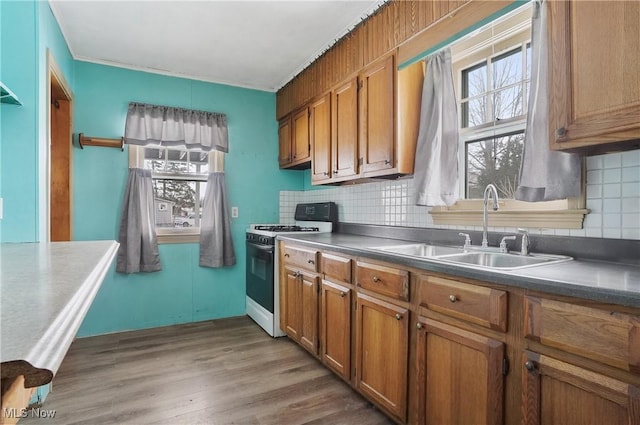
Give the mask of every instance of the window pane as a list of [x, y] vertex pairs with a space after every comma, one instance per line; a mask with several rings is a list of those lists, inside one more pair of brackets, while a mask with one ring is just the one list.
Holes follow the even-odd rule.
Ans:
[[201, 208], [206, 187], [206, 182], [166, 179], [154, 179], [153, 182], [156, 208], [155, 213], [156, 227], [200, 227], [201, 213]]
[[481, 96], [481, 97], [468, 100], [463, 102], [462, 105], [463, 128], [473, 127], [479, 125], [489, 122], [491, 120], [487, 117], [488, 103], [488, 96]]
[[202, 173], [209, 174], [209, 157], [208, 159], [209, 154], [207, 152], [195, 151], [190, 151], [188, 155], [189, 155], [189, 173]]
[[523, 97], [524, 95], [523, 86], [521, 84], [505, 89], [499, 90], [493, 94], [493, 110], [496, 120], [503, 120], [523, 115]]
[[144, 168], [149, 169], [153, 171], [160, 172], [164, 171], [166, 161], [165, 154], [166, 150], [163, 148], [144, 148]]
[[466, 199], [482, 199], [486, 185], [493, 183], [498, 188], [499, 196], [505, 199], [513, 199], [517, 185], [522, 155], [524, 132], [520, 133], [466, 143]]
[[523, 77], [523, 61], [521, 48], [517, 49], [499, 56], [492, 60], [492, 77], [493, 89], [499, 89], [516, 83], [522, 81]]
[[470, 98], [487, 92], [488, 89], [487, 84], [487, 67], [486, 63], [482, 63], [462, 71], [463, 89], [462, 94], [463, 98]]
[[189, 171], [187, 154], [187, 150], [168, 149], [167, 172], [174, 172], [172, 173], [181, 172], [187, 172]]

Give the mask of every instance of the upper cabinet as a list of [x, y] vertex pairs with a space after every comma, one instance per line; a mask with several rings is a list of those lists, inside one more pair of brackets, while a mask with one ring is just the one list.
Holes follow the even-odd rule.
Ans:
[[281, 168], [309, 168], [309, 163], [311, 156], [310, 131], [309, 122], [310, 112], [308, 107], [304, 107], [279, 122], [279, 164]]
[[393, 55], [378, 61], [364, 69], [359, 76], [359, 132], [361, 173], [365, 175], [382, 170], [390, 169], [395, 166], [394, 159], [395, 136], [394, 127], [394, 109], [395, 93], [394, 80], [395, 72]]
[[552, 1], [547, 3], [549, 8], [550, 106], [550, 140], [552, 149], [575, 151], [591, 154], [638, 148], [640, 143], [640, 2], [634, 1], [617, 2], [603, 1]]
[[[310, 103], [310, 123], [312, 147], [312, 184], [338, 183], [358, 179], [399, 174], [409, 174], [413, 172], [415, 146], [419, 123], [419, 111], [423, 74], [423, 65], [419, 63], [400, 71], [396, 71], [394, 55], [389, 55], [366, 67], [357, 74], [336, 85], [329, 93]], [[331, 132], [326, 131], [328, 125]]]

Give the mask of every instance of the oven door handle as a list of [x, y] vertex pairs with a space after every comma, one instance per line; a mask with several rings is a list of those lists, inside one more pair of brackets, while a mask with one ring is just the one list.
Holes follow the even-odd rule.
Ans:
[[259, 250], [273, 254], [274, 250], [274, 246], [272, 245], [261, 245], [255, 244], [251, 242], [247, 242], [247, 245], [249, 245], [253, 248], [255, 248]]

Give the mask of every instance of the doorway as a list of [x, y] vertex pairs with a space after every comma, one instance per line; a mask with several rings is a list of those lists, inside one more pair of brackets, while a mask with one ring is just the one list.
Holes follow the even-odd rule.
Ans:
[[49, 235], [50, 241], [72, 241], [72, 163], [73, 158], [72, 129], [73, 103], [71, 91], [59, 69], [49, 53], [48, 57], [49, 89], [49, 108], [50, 149], [49, 208]]

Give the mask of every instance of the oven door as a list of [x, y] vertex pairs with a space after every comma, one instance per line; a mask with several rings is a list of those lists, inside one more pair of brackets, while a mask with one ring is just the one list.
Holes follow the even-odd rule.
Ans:
[[251, 298], [270, 312], [274, 313], [274, 246], [270, 245], [258, 245], [248, 241], [246, 243], [246, 295]]

